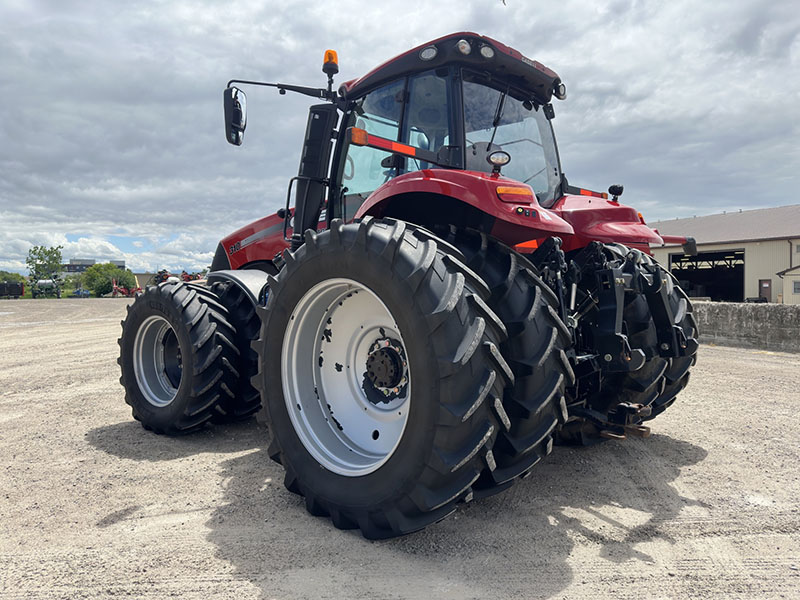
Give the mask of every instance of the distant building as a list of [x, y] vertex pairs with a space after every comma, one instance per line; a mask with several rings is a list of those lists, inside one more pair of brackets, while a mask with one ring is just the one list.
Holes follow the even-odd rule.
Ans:
[[[81, 259], [71, 258], [68, 263], [62, 265], [62, 270], [64, 274], [80, 273], [85, 272], [88, 268], [97, 262], [93, 259]], [[125, 269], [126, 268], [124, 260], [110, 260], [109, 262], [115, 265], [121, 269]]]
[[789, 206], [733, 212], [700, 217], [679, 219], [648, 223], [652, 227], [665, 235], [685, 235], [695, 237], [699, 254], [695, 257], [684, 255], [680, 246], [670, 245], [652, 250], [658, 261], [670, 270], [688, 291], [689, 295], [734, 302], [750, 299], [789, 304], [800, 304], [800, 204]]
[[77, 273], [81, 273], [87, 270], [91, 266], [95, 264], [95, 260], [91, 259], [76, 259], [72, 258], [67, 264], [62, 264], [62, 271], [68, 274]]

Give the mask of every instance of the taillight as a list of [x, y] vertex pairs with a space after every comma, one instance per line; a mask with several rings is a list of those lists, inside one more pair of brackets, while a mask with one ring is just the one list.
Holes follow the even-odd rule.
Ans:
[[497, 196], [502, 201], [512, 203], [531, 203], [534, 199], [534, 195], [532, 189], [527, 186], [498, 186], [496, 189]]

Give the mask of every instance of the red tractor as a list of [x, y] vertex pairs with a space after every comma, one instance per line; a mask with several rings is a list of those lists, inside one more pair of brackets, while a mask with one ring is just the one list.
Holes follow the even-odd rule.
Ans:
[[[667, 409], [686, 385], [699, 343], [690, 302], [671, 275], [653, 260], [648, 248], [665, 242], [634, 209], [619, 203], [622, 186], [612, 185], [607, 194], [571, 186], [562, 171], [553, 130], [553, 97], [564, 100], [566, 87], [555, 72], [495, 40], [472, 33], [455, 33], [417, 47], [332, 90], [333, 76], [339, 71], [335, 51], [325, 52], [326, 88], [233, 80], [224, 92], [226, 138], [240, 146], [246, 125], [244, 93], [232, 84], [270, 86], [323, 100], [310, 108], [298, 175], [290, 180], [285, 207], [221, 240], [205, 283], [166, 282], [149, 288], [130, 308], [120, 341], [122, 380], [134, 417], [156, 433], [179, 434], [202, 428], [207, 422], [245, 418], [259, 410], [270, 431], [269, 456], [284, 466], [286, 488], [304, 496], [309, 513], [328, 516], [338, 528], [358, 528], [370, 539], [412, 533], [452, 513], [457, 504], [504, 490], [551, 452], [554, 441], [584, 444], [649, 434], [644, 423]], [[670, 237], [690, 251], [694, 240]]]

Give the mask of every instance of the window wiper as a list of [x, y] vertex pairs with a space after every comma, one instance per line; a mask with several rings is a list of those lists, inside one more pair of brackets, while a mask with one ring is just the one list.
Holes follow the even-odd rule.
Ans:
[[490, 150], [502, 117], [502, 113], [504, 108], [505, 99], [507, 95], [507, 91], [502, 93], [498, 100], [492, 124], [493, 126], [493, 131], [486, 151]]

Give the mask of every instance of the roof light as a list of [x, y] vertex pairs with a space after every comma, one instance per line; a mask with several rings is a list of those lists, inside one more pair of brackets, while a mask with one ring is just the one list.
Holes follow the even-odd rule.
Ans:
[[484, 58], [489, 59], [493, 58], [495, 54], [494, 50], [491, 46], [485, 45], [480, 46], [480, 53]]
[[471, 45], [466, 39], [462, 39], [457, 42], [456, 48], [463, 54], [466, 55], [470, 54], [471, 50]]
[[565, 100], [567, 95], [565, 83], [559, 81], [554, 87], [554, 95], [560, 100]]
[[429, 46], [419, 51], [419, 58], [424, 61], [428, 61], [434, 59], [438, 53], [438, 49], [434, 46]]

